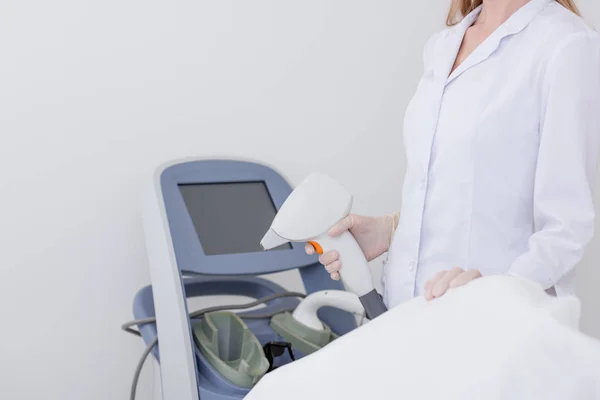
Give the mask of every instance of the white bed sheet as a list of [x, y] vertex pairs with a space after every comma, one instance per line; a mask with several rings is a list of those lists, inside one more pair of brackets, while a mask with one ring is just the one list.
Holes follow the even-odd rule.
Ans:
[[337, 340], [314, 354], [267, 374], [247, 396], [246, 400], [363, 399], [436, 399], [462, 400], [469, 399], [528, 399], [600, 399], [600, 342], [577, 331], [581, 303], [574, 297], [555, 298], [548, 295], [536, 285], [512, 277], [489, 277], [474, 281], [464, 287], [449, 291], [445, 296], [430, 302], [417, 298], [401, 305]]

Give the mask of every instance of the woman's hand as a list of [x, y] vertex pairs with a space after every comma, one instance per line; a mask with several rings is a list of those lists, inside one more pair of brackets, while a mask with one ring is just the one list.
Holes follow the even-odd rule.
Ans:
[[[329, 230], [328, 234], [333, 237], [341, 235], [344, 231], [350, 231], [369, 262], [389, 250], [393, 233], [398, 223], [399, 214], [394, 214], [374, 217], [362, 216], [354, 214], [350, 214], [335, 225]], [[319, 257], [319, 262], [325, 265], [326, 270], [330, 273], [332, 279], [336, 280], [340, 280], [339, 270], [342, 267], [338, 251], [329, 251]], [[314, 254], [315, 250], [310, 244], [307, 244], [305, 249], [308, 254]]]
[[430, 300], [441, 297], [450, 288], [454, 288], [465, 285], [469, 282], [482, 276], [479, 270], [474, 269], [472, 270], [465, 270], [459, 267], [455, 267], [451, 269], [439, 272], [430, 280], [426, 283], [424, 296], [426, 300]]

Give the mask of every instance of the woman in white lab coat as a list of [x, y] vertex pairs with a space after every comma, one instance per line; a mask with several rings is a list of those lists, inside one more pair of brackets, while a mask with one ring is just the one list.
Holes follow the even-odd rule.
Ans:
[[[572, 293], [574, 289], [574, 269], [593, 234], [594, 220], [593, 192], [600, 139], [600, 35], [585, 24], [571, 0], [454, 0], [448, 19], [449, 27], [429, 40], [424, 49], [424, 74], [405, 114], [404, 135], [407, 163], [400, 212], [378, 217], [351, 215], [331, 229], [331, 236], [350, 229], [370, 261], [388, 251], [388, 259], [383, 272], [384, 298], [390, 308], [419, 294], [431, 299], [441, 296], [450, 288], [462, 285], [482, 276], [504, 274], [530, 280], [559, 295]], [[339, 279], [340, 262], [337, 252], [329, 252], [319, 258], [334, 279]]]

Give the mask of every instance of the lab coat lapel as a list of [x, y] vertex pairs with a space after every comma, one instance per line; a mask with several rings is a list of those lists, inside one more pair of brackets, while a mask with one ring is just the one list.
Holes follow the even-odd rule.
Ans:
[[[498, 48], [501, 42], [504, 38], [518, 33], [528, 26], [529, 24], [545, 6], [553, 0], [532, 0], [522, 7], [497, 29], [480, 45], [476, 48], [448, 78], [446, 85], [450, 84], [454, 80], [471, 68], [484, 61], [492, 55]], [[465, 30], [474, 23], [474, 19], [469, 21], [469, 25], [464, 29], [463, 33], [460, 37], [461, 45]], [[456, 53], [452, 60], [451, 69], [456, 59]]]
[[432, 65], [426, 73], [426, 79], [429, 83], [426, 87], [428, 92], [427, 101], [429, 113], [423, 119], [424, 123], [420, 131], [418, 143], [417, 152], [422, 155], [422, 167], [426, 172], [430, 163], [431, 151], [436, 130], [447, 80], [461, 45], [464, 34], [468, 28], [475, 21], [482, 7], [480, 6], [466, 17], [458, 24], [450, 28], [443, 32], [441, 37], [437, 41], [433, 50], [433, 54]]
[[461, 46], [466, 31], [474, 22], [477, 18], [481, 10], [482, 6], [480, 6], [468, 15], [458, 24], [445, 31], [443, 35], [442, 39], [438, 45], [438, 56], [435, 60], [435, 76], [437, 82], [444, 83], [447, 81]]

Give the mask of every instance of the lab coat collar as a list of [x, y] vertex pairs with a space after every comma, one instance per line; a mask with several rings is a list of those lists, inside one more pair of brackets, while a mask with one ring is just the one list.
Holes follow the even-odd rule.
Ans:
[[462, 38], [469, 27], [473, 25], [481, 13], [483, 7], [484, 6], [480, 5], [466, 16], [463, 19], [463, 20], [453, 27], [451, 29], [451, 33], [454, 35], [458, 35]]
[[462, 21], [447, 32], [445, 40], [448, 42], [443, 46], [445, 50], [440, 60], [439, 71], [446, 78], [446, 85], [450, 83], [466, 71], [490, 57], [497, 49], [504, 38], [511, 35], [518, 33], [527, 27], [532, 20], [538, 15], [541, 10], [555, 0], [531, 0], [516, 12], [503, 24], [498, 28], [477, 48], [462, 63], [451, 75], [450, 72], [455, 62], [465, 34], [468, 28], [475, 22], [482, 10], [481, 5], [465, 17]]

